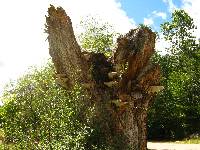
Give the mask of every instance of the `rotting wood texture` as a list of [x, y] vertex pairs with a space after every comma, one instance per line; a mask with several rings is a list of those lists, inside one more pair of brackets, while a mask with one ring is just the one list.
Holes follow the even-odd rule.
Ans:
[[[154, 52], [156, 34], [146, 27], [140, 27], [132, 30], [124, 36], [120, 36], [117, 41], [117, 46], [114, 52], [114, 56], [110, 59], [106, 58], [104, 54], [91, 52], [82, 51], [75, 38], [70, 18], [61, 7], [55, 8], [52, 4], [48, 10], [48, 16], [46, 16], [46, 32], [48, 33], [49, 51], [56, 69], [57, 79], [57, 83], [66, 88], [73, 87], [77, 82], [87, 89], [89, 95], [91, 96], [96, 107], [96, 113], [98, 114], [94, 120], [103, 120], [102, 125], [102, 129], [111, 145], [116, 142], [112, 138], [116, 135], [120, 134], [124, 136], [123, 142], [131, 149], [136, 150], [147, 150], [146, 129], [147, 110], [153, 102], [155, 94], [164, 88], [160, 84], [160, 69], [159, 65], [151, 63], [150, 59]], [[121, 149], [129, 149], [125, 147]]]

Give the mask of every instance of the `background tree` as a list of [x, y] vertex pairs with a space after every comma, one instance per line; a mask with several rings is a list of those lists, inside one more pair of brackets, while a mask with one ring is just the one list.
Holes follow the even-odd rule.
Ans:
[[81, 47], [86, 51], [93, 52], [103, 53], [107, 56], [110, 56], [112, 52], [111, 51], [114, 47], [114, 45], [115, 41], [114, 41], [119, 34], [115, 32], [113, 28], [109, 23], [101, 21], [101, 19], [96, 20], [98, 19], [97, 18], [91, 17], [88, 16], [88, 17], [82, 20], [80, 24], [82, 32], [79, 36], [79, 39]]
[[[84, 19], [80, 22], [80, 26], [82, 30], [83, 31], [79, 34], [77, 39], [80, 43], [83, 55], [85, 55], [87, 59], [90, 54], [88, 53], [101, 53], [99, 56], [97, 54], [96, 58], [93, 58], [93, 62], [98, 63], [97, 61], [102, 61], [97, 59], [100, 56], [102, 58], [101, 56], [105, 55], [105, 57], [110, 59], [112, 57], [112, 51], [115, 45], [117, 36], [119, 34], [115, 32], [112, 26], [107, 22], [102, 21], [100, 18], [96, 18], [89, 16], [88, 17]], [[93, 131], [90, 135], [90, 136], [87, 140], [87, 144], [86, 149], [94, 149], [94, 147], [97, 149], [111, 149], [114, 148], [110, 146], [109, 147], [110, 143], [108, 144], [106, 137], [105, 131], [102, 132], [102, 123], [103, 121], [108, 119], [109, 118], [104, 118], [104, 120], [99, 120], [94, 118], [93, 122], [96, 122], [90, 125]], [[101, 69], [98, 65], [93, 64], [90, 69], [92, 69], [90, 73], [94, 76], [96, 80], [98, 80], [106, 77], [100, 76], [97, 71], [96, 73], [94, 70]], [[121, 145], [120, 141], [118, 141], [116, 145]], [[116, 139], [114, 140], [117, 140], [117, 136]]]
[[182, 10], [176, 10], [172, 15], [172, 20], [161, 25], [162, 32], [164, 36], [165, 40], [169, 41], [170, 46], [168, 49], [168, 54], [164, 56], [158, 55], [155, 57], [155, 61], [159, 62], [161, 65], [163, 76], [162, 80], [162, 84], [165, 85], [165, 91], [158, 96], [156, 101], [149, 113], [149, 138], [158, 138], [162, 139], [171, 138], [182, 138], [194, 133], [200, 132], [200, 127], [199, 129], [200, 121], [199, 122], [200, 114], [200, 99], [199, 95], [200, 79], [200, 50], [199, 43], [194, 35], [196, 27], [194, 24], [193, 20], [187, 13]]

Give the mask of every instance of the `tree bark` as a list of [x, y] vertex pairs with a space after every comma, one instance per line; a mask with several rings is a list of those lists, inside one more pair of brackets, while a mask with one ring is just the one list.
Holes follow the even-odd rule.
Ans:
[[[147, 150], [147, 133], [146, 128], [147, 110], [151, 105], [157, 92], [163, 89], [159, 82], [160, 76], [160, 70], [159, 65], [151, 63], [150, 59], [154, 52], [156, 34], [146, 27], [140, 27], [131, 31], [125, 35], [118, 38], [117, 42], [117, 46], [114, 53], [114, 57], [110, 59], [106, 58], [103, 53], [96, 53], [82, 52], [75, 38], [70, 18], [69, 18], [61, 7], [57, 8], [51, 5], [51, 6], [48, 10], [48, 15], [46, 18], [46, 32], [48, 33], [49, 51], [56, 69], [57, 78], [58, 84], [66, 88], [72, 87], [77, 83], [81, 84], [85, 88], [95, 104], [95, 118], [93, 118], [93, 123], [99, 123], [101, 132], [105, 134], [108, 143], [115, 149]], [[116, 142], [116, 137], [120, 136], [122, 141], [119, 141], [120, 139]], [[122, 144], [115, 145], [117, 142]]]

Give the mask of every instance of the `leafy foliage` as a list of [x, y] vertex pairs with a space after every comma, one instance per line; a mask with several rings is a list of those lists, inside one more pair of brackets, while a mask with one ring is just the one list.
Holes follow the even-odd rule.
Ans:
[[156, 100], [154, 105], [149, 112], [149, 138], [160, 138], [164, 139], [168, 138], [182, 138], [196, 132], [200, 132], [200, 127], [199, 129], [200, 121], [199, 122], [200, 114], [200, 99], [199, 95], [200, 79], [200, 46], [193, 34], [196, 28], [194, 24], [193, 20], [187, 13], [182, 10], [176, 10], [172, 15], [172, 22], [167, 22], [161, 25], [163, 34], [166, 40], [170, 43], [170, 47], [168, 49], [169, 54], [162, 56], [157, 54], [154, 59], [161, 65], [163, 76], [162, 83], [165, 87], [164, 92], [159, 95]]
[[87, 51], [91, 51], [100, 53], [104, 53], [106, 56], [110, 56], [111, 54], [111, 49], [113, 49], [114, 45], [114, 38], [118, 35], [114, 30], [112, 26], [107, 23], [98, 21], [95, 18], [91, 17], [87, 17], [85, 20], [81, 21], [81, 24], [83, 31], [80, 35], [79, 37], [82, 48], [86, 50]]
[[25, 75], [17, 81], [17, 85], [10, 84], [5, 90], [3, 98], [4, 102], [3, 121], [4, 119], [3, 127], [5, 134], [7, 142], [15, 143], [15, 149], [20, 149], [84, 149], [86, 137], [90, 135], [91, 130], [86, 124], [88, 123], [86, 117], [88, 113], [91, 113], [90, 107], [85, 107], [85, 101], [86, 97], [83, 93], [83, 89], [78, 85], [70, 92], [60, 87], [55, 83], [53, 73], [54, 75], [54, 70], [51, 63], [47, 65], [40, 69], [34, 68], [31, 73]]

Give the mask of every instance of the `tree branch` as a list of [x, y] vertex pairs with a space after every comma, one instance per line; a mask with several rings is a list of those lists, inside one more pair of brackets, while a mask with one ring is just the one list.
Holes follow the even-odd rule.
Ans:
[[85, 72], [82, 65], [83, 64], [82, 60], [81, 51], [79, 46], [75, 38], [74, 33], [72, 26], [71, 20], [70, 19], [65, 12], [61, 7], [55, 8], [52, 4], [48, 10], [48, 16], [46, 16], [46, 32], [48, 33], [49, 51], [56, 69], [57, 74], [64, 74], [68, 77], [69, 81], [68, 85], [69, 87], [74, 85], [76, 81], [78, 81], [83, 80], [83, 76], [86, 77]]

